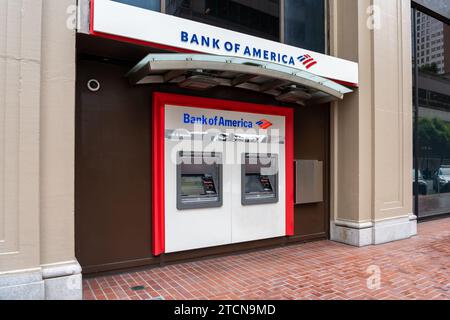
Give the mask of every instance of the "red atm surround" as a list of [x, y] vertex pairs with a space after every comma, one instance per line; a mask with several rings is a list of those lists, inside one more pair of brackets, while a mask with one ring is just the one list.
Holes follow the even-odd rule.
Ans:
[[286, 216], [286, 236], [294, 236], [294, 230], [294, 134], [293, 130], [294, 124], [294, 110], [291, 108], [223, 100], [162, 93], [154, 93], [153, 97], [152, 124], [153, 122], [152, 137], [153, 146], [152, 185], [153, 192], [152, 197], [152, 251], [153, 255], [158, 256], [165, 253], [165, 173], [165, 159], [164, 155], [165, 141], [165, 105], [199, 108], [251, 113], [266, 115], [283, 116], [286, 118]]

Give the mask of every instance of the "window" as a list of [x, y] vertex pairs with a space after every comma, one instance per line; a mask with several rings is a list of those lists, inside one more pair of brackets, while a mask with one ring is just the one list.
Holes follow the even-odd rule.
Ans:
[[310, 0], [285, 0], [285, 42], [290, 45], [304, 48], [323, 53], [325, 52], [325, 6], [324, 1]]
[[414, 196], [414, 209], [419, 218], [423, 218], [450, 213], [450, 76], [450, 26], [428, 15], [413, 8], [413, 23], [417, 23], [419, 17], [423, 17], [430, 26], [430, 33], [433, 37], [432, 50], [421, 51], [423, 44], [417, 41], [419, 32], [422, 36], [425, 28], [419, 24], [416, 32], [413, 32], [413, 43], [417, 43], [414, 49], [414, 115], [414, 163], [415, 167], [413, 188]]
[[222, 0], [166, 0], [166, 13], [188, 19], [193, 20], [223, 28], [252, 35], [263, 38], [276, 41], [280, 41], [280, 0], [248, 0], [244, 1]]
[[113, 1], [122, 3], [150, 10], [156, 11], [160, 11], [161, 9], [160, 2], [161, 4], [160, 0], [111, 0]]

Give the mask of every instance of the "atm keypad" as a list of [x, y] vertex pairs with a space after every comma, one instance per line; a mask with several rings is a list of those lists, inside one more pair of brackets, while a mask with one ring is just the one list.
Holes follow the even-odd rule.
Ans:
[[204, 177], [203, 179], [203, 183], [206, 195], [213, 195], [217, 194], [213, 178], [211, 177]]
[[261, 176], [260, 179], [261, 183], [263, 187], [264, 191], [271, 192], [272, 192], [272, 188], [269, 177], [267, 176]]

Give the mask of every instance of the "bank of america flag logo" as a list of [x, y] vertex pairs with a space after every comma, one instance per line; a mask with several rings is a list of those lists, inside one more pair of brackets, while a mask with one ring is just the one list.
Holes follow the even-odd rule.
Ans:
[[297, 59], [307, 68], [305, 69], [309, 69], [313, 66], [317, 64], [317, 61], [309, 55], [307, 54], [300, 56]]
[[264, 119], [262, 120], [261, 120], [255, 123], [262, 129], [267, 129], [273, 125], [271, 122], [265, 119]]

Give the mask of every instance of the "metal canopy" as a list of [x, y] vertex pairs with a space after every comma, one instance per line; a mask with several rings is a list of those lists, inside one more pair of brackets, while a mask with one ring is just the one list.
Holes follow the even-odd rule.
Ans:
[[257, 60], [211, 55], [196, 54], [149, 54], [130, 71], [127, 76], [132, 84], [148, 84], [175, 83], [184, 88], [200, 90], [206, 90], [218, 86], [224, 86], [241, 88], [273, 95], [278, 100], [286, 102], [297, 103], [302, 105], [328, 102], [334, 100], [343, 99], [344, 94], [352, 92], [352, 90], [331, 80], [314, 75], [305, 71], [273, 63], [265, 63]]

